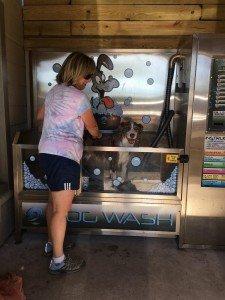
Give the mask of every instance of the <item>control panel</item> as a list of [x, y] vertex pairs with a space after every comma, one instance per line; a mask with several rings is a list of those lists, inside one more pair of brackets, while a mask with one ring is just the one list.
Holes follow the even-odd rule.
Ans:
[[225, 58], [214, 58], [212, 61], [211, 75], [210, 86], [209, 102], [208, 111], [208, 131], [224, 131], [225, 129]]

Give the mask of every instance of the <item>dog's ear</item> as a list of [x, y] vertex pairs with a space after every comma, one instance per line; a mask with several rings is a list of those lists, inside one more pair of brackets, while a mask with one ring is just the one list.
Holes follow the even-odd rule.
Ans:
[[136, 123], [137, 128], [138, 126], [139, 132], [142, 132], [143, 130], [143, 126], [141, 125], [142, 124]]
[[129, 123], [129, 121], [122, 121], [120, 124], [120, 126], [127, 126]]
[[122, 120], [124, 121], [121, 121], [119, 128], [121, 130], [128, 127], [130, 124], [130, 122], [126, 120]]

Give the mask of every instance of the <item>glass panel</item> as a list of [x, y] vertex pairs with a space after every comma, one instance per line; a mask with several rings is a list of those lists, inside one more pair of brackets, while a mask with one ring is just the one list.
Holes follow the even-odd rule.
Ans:
[[46, 182], [46, 177], [45, 175], [39, 166], [38, 151], [37, 149], [22, 149], [22, 166], [23, 182], [24, 190], [48, 190], [48, 188]]
[[[85, 192], [99, 192], [122, 193], [150, 194], [163, 195], [176, 195], [177, 191], [178, 175], [178, 163], [168, 163], [168, 154], [160, 153], [122, 152], [111, 151], [113, 152], [91, 151], [84, 151], [82, 170], [82, 187]], [[173, 155], [176, 157], [179, 155], [175, 154]]]

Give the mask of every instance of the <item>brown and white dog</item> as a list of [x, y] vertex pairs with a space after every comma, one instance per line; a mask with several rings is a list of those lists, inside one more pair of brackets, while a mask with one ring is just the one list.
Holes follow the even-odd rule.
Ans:
[[[121, 177], [121, 183], [125, 182], [127, 178], [127, 171], [129, 163], [130, 157], [129, 151], [125, 152], [119, 151], [106, 152], [85, 152], [83, 156], [83, 171], [85, 175], [91, 178], [96, 181], [95, 189], [103, 189], [103, 173], [105, 169], [109, 169], [110, 175], [110, 179], [113, 187], [113, 181], [119, 177]], [[140, 136], [143, 129], [143, 126], [131, 120], [128, 120], [121, 122], [118, 132], [112, 135], [103, 134], [102, 138], [96, 142], [95, 140], [92, 140], [93, 144], [92, 145], [90, 139], [86, 145], [93, 146], [126, 147], [134, 147], [139, 145]], [[97, 168], [101, 169], [101, 175], [97, 176], [93, 176], [93, 170]]]
[[[132, 147], [139, 146], [140, 136], [143, 129], [143, 126], [133, 121], [126, 121], [121, 123], [120, 127], [119, 134], [114, 136], [114, 146], [119, 147]], [[124, 152], [120, 151], [122, 152], [117, 152], [116, 155], [112, 161], [110, 169], [111, 173], [111, 178], [114, 179], [118, 176], [117, 171], [117, 170], [121, 170], [119, 173], [120, 177], [122, 178], [122, 182], [126, 181], [128, 165], [130, 157], [129, 152]]]

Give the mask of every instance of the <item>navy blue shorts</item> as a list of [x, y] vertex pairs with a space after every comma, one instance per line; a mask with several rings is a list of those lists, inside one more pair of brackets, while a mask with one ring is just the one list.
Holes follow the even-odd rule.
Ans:
[[44, 172], [47, 178], [47, 182], [48, 186], [51, 191], [72, 190], [78, 190], [80, 186], [80, 165], [75, 161], [61, 156], [43, 153], [39, 153], [39, 158], [40, 166]]

